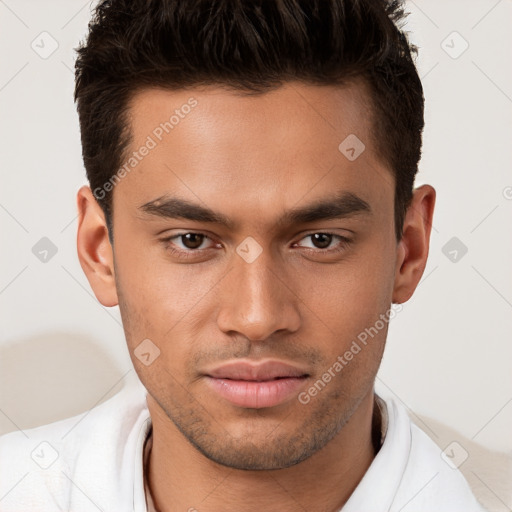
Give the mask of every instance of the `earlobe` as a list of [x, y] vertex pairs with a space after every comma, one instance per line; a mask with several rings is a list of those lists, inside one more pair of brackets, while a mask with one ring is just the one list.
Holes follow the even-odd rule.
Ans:
[[434, 188], [429, 185], [423, 185], [413, 191], [413, 197], [405, 218], [402, 237], [397, 246], [397, 253], [394, 284], [392, 300], [393, 303], [403, 303], [410, 299], [416, 288], [423, 274], [427, 262], [436, 193]]
[[118, 301], [115, 281], [113, 255], [112, 247], [110, 243], [104, 214], [89, 186], [82, 186], [77, 193], [78, 221], [77, 244], [78, 257], [82, 268], [97, 298], [102, 305], [109, 307], [117, 305]]

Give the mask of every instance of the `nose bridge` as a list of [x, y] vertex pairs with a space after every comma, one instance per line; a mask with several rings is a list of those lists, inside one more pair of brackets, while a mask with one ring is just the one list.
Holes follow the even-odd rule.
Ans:
[[253, 340], [263, 340], [272, 335], [275, 331], [284, 330], [294, 331], [298, 329], [300, 319], [295, 297], [279, 276], [279, 265], [273, 260], [269, 249], [258, 248], [250, 239], [246, 245], [242, 243], [237, 249], [237, 254], [233, 255], [233, 269], [228, 276], [229, 281], [225, 285], [225, 291], [229, 296], [224, 295], [221, 299], [221, 303], [218, 320], [219, 327], [225, 332], [236, 331]]

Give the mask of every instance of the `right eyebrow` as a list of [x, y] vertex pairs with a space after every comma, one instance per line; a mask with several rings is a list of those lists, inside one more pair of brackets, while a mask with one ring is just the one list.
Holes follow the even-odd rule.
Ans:
[[168, 218], [181, 218], [193, 221], [211, 223], [215, 223], [223, 225], [232, 230], [235, 224], [225, 216], [208, 208], [186, 200], [174, 197], [163, 196], [144, 204], [139, 207], [143, 212], [153, 216]]

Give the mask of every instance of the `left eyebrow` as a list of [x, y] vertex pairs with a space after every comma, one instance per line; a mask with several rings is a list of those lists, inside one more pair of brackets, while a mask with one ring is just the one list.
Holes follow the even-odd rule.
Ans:
[[333, 197], [320, 200], [303, 207], [293, 209], [286, 212], [277, 222], [279, 226], [290, 224], [299, 224], [310, 223], [321, 220], [338, 219], [351, 217], [355, 215], [362, 214], [370, 215], [372, 212], [370, 205], [360, 197], [350, 192], [343, 192]]
[[[310, 223], [323, 220], [346, 218], [361, 214], [372, 214], [371, 206], [361, 198], [353, 193], [345, 191], [331, 198], [325, 198], [302, 207], [294, 208], [284, 213], [276, 222], [277, 227]], [[163, 196], [139, 206], [139, 209], [152, 216], [167, 218], [182, 218], [197, 222], [216, 223], [233, 230], [235, 225], [233, 221], [224, 215], [201, 205], [181, 198], [167, 196]]]

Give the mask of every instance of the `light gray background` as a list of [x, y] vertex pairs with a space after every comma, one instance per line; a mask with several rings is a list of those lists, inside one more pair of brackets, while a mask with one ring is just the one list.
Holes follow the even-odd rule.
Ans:
[[[378, 381], [378, 389], [401, 400], [415, 414], [416, 421], [444, 448], [454, 439], [477, 460], [481, 453], [495, 468], [505, 467], [512, 453], [512, 345], [511, 340], [512, 314], [512, 138], [512, 2], [508, 0], [418, 0], [409, 3], [411, 39], [421, 47], [418, 65], [426, 95], [426, 124], [423, 156], [416, 184], [431, 183], [438, 193], [429, 261], [423, 278], [415, 294], [391, 324], [386, 352]], [[0, 0], [0, 136], [2, 152], [0, 200], [1, 252], [0, 281], [0, 433], [28, 428], [83, 412], [113, 395], [134, 372], [125, 344], [118, 308], [105, 308], [95, 299], [76, 256], [76, 190], [86, 182], [81, 156], [78, 121], [72, 97], [74, 84], [74, 48], [85, 34], [91, 5], [78, 0]], [[491, 510], [508, 510], [512, 505], [512, 496], [490, 477], [466, 469], [466, 475], [487, 492], [486, 502]], [[59, 251], [45, 263], [39, 260], [31, 250], [42, 237], [48, 237]], [[46, 55], [54, 44], [59, 46], [51, 55]]]

